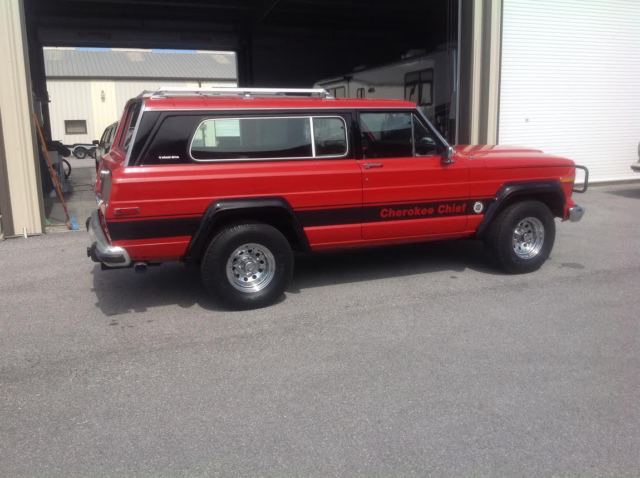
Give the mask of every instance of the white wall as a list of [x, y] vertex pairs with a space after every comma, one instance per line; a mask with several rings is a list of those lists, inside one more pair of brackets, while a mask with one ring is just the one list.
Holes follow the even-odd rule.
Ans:
[[[236, 86], [236, 82], [219, 82], [207, 81], [200, 84], [196, 81], [132, 80], [68, 80], [48, 79], [47, 85], [50, 101], [49, 105], [51, 122], [52, 138], [61, 141], [65, 144], [88, 142], [100, 138], [105, 128], [110, 124], [120, 119], [126, 102], [145, 90], [153, 90], [163, 86], [187, 87], [210, 86], [224, 86], [231, 87]], [[65, 135], [64, 120], [87, 120], [87, 135]], [[101, 96], [104, 91], [104, 102]]]
[[563, 155], [591, 168], [592, 180], [601, 181], [640, 178], [629, 166], [637, 159], [637, 147], [640, 140], [640, 2], [629, 0], [504, 0], [499, 129], [499, 143], [538, 147], [547, 152]]
[[[28, 66], [26, 33], [22, 0], [1, 0], [0, 5], [0, 87], [0, 114], [2, 126], [0, 133], [3, 135], [4, 155], [6, 163], [7, 185], [11, 204], [12, 228], [14, 234], [37, 234], [42, 232], [42, 208], [37, 178], [39, 174], [35, 157], [36, 145], [33, 124], [31, 97], [31, 85]], [[5, 221], [9, 211], [5, 210]], [[4, 230], [5, 235], [12, 232]]]

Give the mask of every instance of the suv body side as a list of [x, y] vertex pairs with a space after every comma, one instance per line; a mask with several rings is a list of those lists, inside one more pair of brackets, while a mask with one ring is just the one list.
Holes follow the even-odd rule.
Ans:
[[[456, 146], [452, 161], [442, 161], [448, 145], [412, 103], [401, 101], [218, 98], [216, 102], [191, 97], [178, 99], [166, 98], [138, 98], [128, 102], [108, 152], [101, 157], [96, 189], [99, 201], [100, 221], [110, 244], [126, 249], [132, 261], [159, 262], [186, 258], [195, 233], [210, 210], [222, 201], [281, 200], [293, 214], [297, 227], [304, 232], [304, 246], [317, 250], [474, 236], [486, 226], [488, 221], [518, 195], [522, 198], [536, 190], [555, 216], [567, 220], [574, 205], [570, 192], [575, 178], [574, 162], [529, 149], [491, 146]], [[207, 121], [253, 121], [273, 119], [310, 119], [309, 135], [315, 135], [314, 124], [322, 118], [338, 118], [344, 123], [346, 151], [341, 155], [317, 155], [314, 136], [311, 154], [281, 158], [193, 158], [194, 137]], [[231, 220], [264, 220], [236, 210]]]

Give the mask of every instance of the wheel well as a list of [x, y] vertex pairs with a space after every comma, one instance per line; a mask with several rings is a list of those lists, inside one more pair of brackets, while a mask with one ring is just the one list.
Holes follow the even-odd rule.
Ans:
[[[287, 210], [275, 207], [273, 208], [260, 208], [253, 210], [236, 210], [222, 211], [215, 216], [215, 222], [208, 235], [207, 234], [206, 245], [222, 229], [236, 224], [249, 223], [261, 223], [270, 225], [280, 231], [285, 237], [294, 251], [304, 251], [308, 249], [308, 245], [303, 231], [297, 227], [295, 220]], [[195, 258], [199, 261], [200, 257]]]
[[507, 207], [515, 203], [532, 200], [541, 202], [547, 206], [555, 217], [563, 217], [564, 199], [561, 192], [540, 192], [542, 193], [524, 194], [516, 194], [509, 197], [503, 201], [496, 213], [499, 213]]
[[537, 201], [546, 205], [555, 217], [563, 217], [564, 209], [564, 194], [560, 191], [543, 191], [541, 192], [526, 192], [511, 194], [503, 200], [499, 202], [496, 209], [485, 217], [486, 222], [480, 225], [478, 232], [478, 237], [483, 237], [491, 224], [494, 222], [498, 215], [508, 207], [516, 203], [527, 201]]

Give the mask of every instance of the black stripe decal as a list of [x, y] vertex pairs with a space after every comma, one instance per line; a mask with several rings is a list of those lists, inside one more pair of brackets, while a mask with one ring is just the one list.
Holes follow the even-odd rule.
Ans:
[[409, 203], [368, 206], [362, 208], [356, 207], [315, 210], [297, 211], [296, 215], [303, 227], [335, 225], [386, 221], [409, 220], [468, 215], [482, 214], [493, 200], [483, 199], [476, 200], [455, 200], [421, 203]]
[[185, 218], [158, 219], [150, 220], [124, 221], [108, 222], [108, 229], [112, 240], [119, 240], [138, 239], [168, 237], [179, 236], [190, 236], [194, 234], [201, 220], [201, 217], [189, 217]]
[[[322, 226], [352, 224], [387, 221], [408, 220], [482, 214], [494, 200], [488, 199], [476, 200], [454, 200], [420, 203], [405, 203], [358, 207], [352, 207], [294, 211], [302, 227]], [[200, 225], [201, 217], [178, 218], [108, 222], [108, 229], [112, 240], [142, 239], [181, 236], [192, 236]]]

